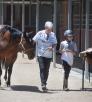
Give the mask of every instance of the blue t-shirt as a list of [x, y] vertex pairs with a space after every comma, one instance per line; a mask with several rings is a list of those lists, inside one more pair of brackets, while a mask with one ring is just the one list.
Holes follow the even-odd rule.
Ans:
[[[52, 32], [49, 34], [49, 38], [45, 32], [45, 30], [41, 30], [43, 31], [40, 31], [35, 35], [33, 39], [37, 44], [37, 56], [40, 56], [48, 58], [52, 58], [52, 51], [48, 50], [48, 47], [52, 47], [52, 45], [57, 44], [57, 41], [56, 36], [54, 32]], [[47, 39], [47, 37], [48, 37], [48, 38]]]

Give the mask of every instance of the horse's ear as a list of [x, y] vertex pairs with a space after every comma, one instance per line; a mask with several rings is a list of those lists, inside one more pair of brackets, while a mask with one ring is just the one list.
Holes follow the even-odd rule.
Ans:
[[32, 31], [27, 34], [30, 35], [34, 32]]
[[29, 37], [29, 33], [27, 31], [26, 33], [26, 37]]
[[32, 32], [26, 32], [24, 33], [25, 37], [28, 37], [26, 38], [30, 37], [31, 33]]

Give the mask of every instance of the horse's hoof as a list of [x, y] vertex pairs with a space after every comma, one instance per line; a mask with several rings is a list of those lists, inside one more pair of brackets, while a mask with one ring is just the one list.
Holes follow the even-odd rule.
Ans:
[[7, 87], [10, 87], [10, 82], [7, 82]]
[[0, 87], [1, 85], [1, 79], [0, 81]]
[[4, 90], [11, 91], [12, 90], [11, 87], [8, 87], [4, 88]]
[[7, 87], [7, 85], [5, 81], [2, 85], [2, 87], [5, 87], [3, 88]]
[[7, 83], [7, 87], [10, 87], [10, 83], [9, 86]]
[[0, 90], [5, 90], [6, 87], [4, 86], [0, 86]]
[[0, 86], [0, 90], [3, 90], [3, 87]]

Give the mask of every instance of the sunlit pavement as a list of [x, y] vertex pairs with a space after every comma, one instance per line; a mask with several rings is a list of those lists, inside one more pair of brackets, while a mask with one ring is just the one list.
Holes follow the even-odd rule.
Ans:
[[1, 88], [0, 93], [0, 102], [92, 102], [92, 79], [90, 84], [87, 79], [86, 81], [85, 79], [85, 85], [86, 91], [81, 91], [81, 74], [74, 71], [71, 71], [70, 77], [69, 80], [69, 85], [70, 91], [66, 92], [62, 90], [63, 78], [63, 70], [62, 66], [57, 64], [55, 69], [54, 67], [53, 69], [53, 64], [51, 64], [50, 73], [49, 72], [48, 86], [47, 84], [48, 89], [49, 89], [47, 93], [42, 93], [40, 85], [40, 80], [39, 71], [38, 62], [37, 64], [36, 59], [32, 60], [33, 61], [28, 60], [26, 54], [23, 59], [21, 53], [20, 55], [19, 53], [18, 58], [14, 65], [13, 70], [11, 84], [12, 82], [11, 89], [6, 87], [3, 91]]

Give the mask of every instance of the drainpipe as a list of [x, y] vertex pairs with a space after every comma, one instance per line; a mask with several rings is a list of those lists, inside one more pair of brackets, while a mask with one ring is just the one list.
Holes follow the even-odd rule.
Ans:
[[31, 26], [31, 9], [32, 3], [31, 5], [31, 0], [30, 0], [29, 11], [29, 26]]
[[[85, 31], [85, 51], [89, 46], [89, 0], [86, 0], [86, 18]], [[88, 64], [85, 60], [85, 77], [88, 79], [89, 74], [88, 76], [89, 73], [88, 68]]]
[[[36, 9], [36, 34], [38, 32], [39, 28], [39, 6], [40, 2], [41, 1], [37, 0]], [[36, 44], [36, 62], [37, 60], [37, 42]]]
[[36, 9], [36, 34], [38, 32], [39, 28], [39, 0], [37, 0]]
[[2, 8], [1, 20], [1, 24], [3, 24], [3, 20], [4, 22], [3, 17], [3, 2], [4, 4], [3, 0], [2, 0], [1, 4], [2, 3], [1, 9]]
[[71, 17], [72, 19], [72, 0], [68, 0], [68, 29], [72, 29], [72, 22]]
[[13, 0], [11, 0], [11, 25], [13, 28]]
[[25, 16], [24, 18], [25, 14], [25, 0], [23, 0], [22, 9], [22, 32], [24, 32], [25, 26]]
[[[57, 18], [57, 0], [54, 0], [54, 11], [53, 18], [54, 28], [54, 32], [56, 35], [56, 30]], [[56, 48], [57, 47], [53, 48], [53, 67], [56, 68]]]

